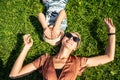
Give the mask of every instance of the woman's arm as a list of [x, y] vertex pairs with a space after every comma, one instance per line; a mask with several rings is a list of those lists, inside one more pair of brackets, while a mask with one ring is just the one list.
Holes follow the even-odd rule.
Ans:
[[115, 33], [115, 26], [113, 24], [112, 20], [109, 18], [105, 18], [104, 21], [108, 30], [108, 44], [104, 55], [93, 57], [88, 58], [87, 63], [86, 63], [88, 67], [96, 66], [107, 63], [113, 60], [114, 60], [115, 50], [115, 37], [116, 37], [114, 33]]
[[10, 78], [15, 78], [23, 76], [37, 69], [35, 67], [32, 63], [30, 63], [23, 67], [23, 63], [27, 54], [28, 50], [29, 52], [30, 47], [32, 47], [33, 43], [33, 41], [29, 34], [28, 34], [24, 36], [24, 43], [25, 45], [23, 49], [15, 62], [13, 67], [9, 75]]

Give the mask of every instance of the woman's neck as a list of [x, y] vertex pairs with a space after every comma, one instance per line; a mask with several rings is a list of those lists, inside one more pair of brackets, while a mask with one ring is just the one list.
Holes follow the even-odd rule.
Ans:
[[55, 56], [59, 59], [67, 59], [69, 56], [71, 52], [68, 48], [62, 47], [61, 46], [59, 53]]

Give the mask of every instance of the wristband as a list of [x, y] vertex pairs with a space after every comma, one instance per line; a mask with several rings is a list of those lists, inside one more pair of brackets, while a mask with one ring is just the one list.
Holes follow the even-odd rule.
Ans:
[[108, 33], [108, 36], [113, 35], [115, 35], [115, 33]]

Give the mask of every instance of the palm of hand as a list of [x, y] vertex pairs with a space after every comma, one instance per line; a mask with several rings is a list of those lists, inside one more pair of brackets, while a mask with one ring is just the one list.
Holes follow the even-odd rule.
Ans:
[[108, 30], [109, 33], [115, 33], [115, 27], [111, 19], [109, 18], [105, 18], [104, 21]]

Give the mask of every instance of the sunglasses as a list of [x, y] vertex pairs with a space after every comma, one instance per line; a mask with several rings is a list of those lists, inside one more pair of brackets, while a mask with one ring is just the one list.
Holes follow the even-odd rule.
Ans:
[[71, 38], [73, 38], [74, 43], [75, 42], [79, 42], [81, 40], [79, 38], [72, 35], [72, 34], [68, 32], [64, 34], [66, 35], [65, 36], [70, 39]]

